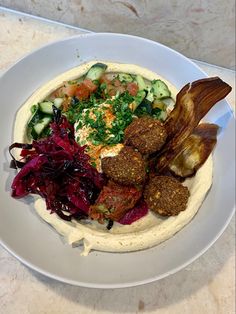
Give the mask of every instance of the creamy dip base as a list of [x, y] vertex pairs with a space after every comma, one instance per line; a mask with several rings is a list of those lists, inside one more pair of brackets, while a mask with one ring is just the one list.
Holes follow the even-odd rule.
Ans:
[[[74, 220], [68, 222], [63, 220], [55, 214], [50, 214], [43, 199], [37, 196], [35, 198], [35, 207], [36, 211], [41, 218], [48, 223], [71, 245], [78, 245], [83, 244], [84, 248], [82, 255], [87, 255], [91, 249], [102, 251], [115, 252], [124, 252], [140, 250], [152, 247], [170, 238], [192, 220], [200, 207], [212, 183], [213, 167], [212, 155], [198, 171], [194, 178], [185, 180], [184, 185], [188, 186], [190, 193], [190, 197], [188, 201], [187, 209], [176, 216], [165, 218], [150, 212], [144, 217], [130, 225], [122, 225], [115, 222], [111, 230], [106, 230], [106, 224], [102, 225], [96, 222], [92, 222], [88, 220], [78, 222]], [[92, 61], [68, 71], [57, 77], [46, 84], [34, 93], [18, 111], [16, 117], [14, 131], [14, 142], [27, 142], [26, 129], [26, 125], [31, 116], [30, 106], [43, 100], [53, 91], [62, 85], [63, 81], [73, 80], [86, 73], [91, 66], [98, 61]], [[134, 74], [140, 74], [144, 77], [150, 80], [157, 79], [163, 79], [155, 73], [136, 65], [105, 62], [108, 66], [107, 72], [122, 72]], [[173, 95], [177, 95], [177, 90], [168, 81], [167, 83]]]

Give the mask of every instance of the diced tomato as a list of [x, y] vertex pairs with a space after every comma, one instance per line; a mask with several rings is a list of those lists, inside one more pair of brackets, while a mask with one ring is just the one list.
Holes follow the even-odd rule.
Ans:
[[89, 97], [90, 93], [94, 92], [97, 88], [97, 85], [92, 82], [91, 80], [87, 79], [85, 79], [80, 85], [74, 84], [68, 84], [66, 81], [63, 86], [59, 88], [55, 91], [52, 93], [50, 98], [53, 99], [58, 97], [62, 97], [65, 95], [69, 96], [67, 97], [72, 97], [76, 95], [80, 100], [86, 99]]
[[107, 78], [107, 76], [106, 75], [102, 75], [102, 76], [99, 81], [101, 82], [99, 83], [103, 83], [110, 84], [111, 82], [111, 80]]
[[118, 79], [114, 79], [116, 80], [113, 80], [113, 84], [116, 88], [117, 87], [121, 86], [121, 83]]
[[76, 91], [75, 90], [75, 95], [79, 100], [83, 100], [88, 99], [90, 95], [90, 91], [88, 87], [83, 83], [82, 83], [78, 85]]
[[95, 91], [97, 89], [97, 85], [92, 82], [93, 81], [89, 79], [85, 79], [83, 82], [84, 85], [89, 89], [91, 93]]
[[131, 96], [136, 96], [138, 91], [138, 85], [136, 83], [132, 82], [131, 82], [127, 84], [127, 90]]
[[115, 96], [117, 91], [117, 90], [113, 85], [109, 84], [108, 86], [107, 84], [106, 91], [107, 89], [107, 94], [110, 96]]
[[50, 95], [50, 99], [54, 99], [60, 97], [62, 97], [66, 95], [70, 97], [74, 96], [75, 94], [75, 93], [77, 86], [76, 84], [71, 85], [65, 82], [63, 86], [60, 87], [56, 90]]
[[74, 96], [77, 88], [77, 84], [71, 84], [65, 83], [63, 87], [61, 87], [61, 93], [64, 95], [68, 95], [66, 96], [72, 97]]
[[126, 89], [125, 86], [121, 85], [118, 87], [117, 86], [117, 91], [121, 94], [125, 92]]

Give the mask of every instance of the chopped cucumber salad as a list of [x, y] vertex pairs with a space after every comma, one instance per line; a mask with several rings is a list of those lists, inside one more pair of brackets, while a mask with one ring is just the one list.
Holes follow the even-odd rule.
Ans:
[[53, 106], [62, 110], [62, 112], [75, 127], [76, 131], [77, 140], [80, 145], [106, 146], [122, 143], [124, 135], [125, 128], [136, 118], [144, 115], [148, 115], [163, 122], [167, 117], [168, 112], [173, 108], [174, 102], [170, 91], [165, 82], [159, 79], [150, 81], [139, 75], [135, 75], [127, 73], [114, 73], [106, 72], [108, 65], [101, 63], [96, 63], [90, 68], [86, 74], [76, 80], [64, 82], [62, 86], [53, 92], [43, 101], [31, 107], [32, 115], [27, 127], [28, 138], [37, 139], [48, 136], [50, 131], [49, 125], [53, 118]]

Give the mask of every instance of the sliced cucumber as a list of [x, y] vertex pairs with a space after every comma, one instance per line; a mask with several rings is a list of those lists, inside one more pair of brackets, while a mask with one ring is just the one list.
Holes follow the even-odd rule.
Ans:
[[126, 73], [119, 73], [118, 76], [119, 81], [121, 82], [125, 82], [130, 83], [128, 82], [133, 82], [133, 79], [131, 75]]
[[53, 114], [53, 104], [59, 109], [62, 104], [63, 100], [62, 98], [55, 98], [53, 102], [51, 101], [47, 101], [39, 103], [39, 109], [42, 113], [49, 114]]
[[107, 69], [107, 65], [102, 63], [97, 63], [95, 64], [90, 68], [85, 77], [87, 79], [89, 79], [93, 81], [95, 80], [99, 80], [106, 70]]
[[163, 122], [166, 120], [167, 116], [168, 115], [166, 111], [161, 111], [159, 118], [159, 120], [161, 120]]
[[141, 104], [144, 99], [146, 95], [146, 92], [144, 90], [140, 90], [135, 97], [135, 98], [131, 105], [131, 110], [134, 111], [135, 111], [140, 104]]
[[147, 87], [143, 78], [141, 75], [136, 75], [136, 78], [135, 79], [138, 85], [139, 89], [139, 90], [143, 90], [147, 88], [145, 87]]
[[31, 134], [34, 139], [37, 139], [45, 128], [48, 126], [52, 119], [52, 116], [46, 116], [42, 118], [39, 122], [34, 125], [32, 129]]
[[61, 106], [63, 102], [63, 98], [55, 98], [53, 102], [57, 109], [58, 107], [58, 110]]
[[39, 103], [39, 110], [44, 113], [51, 114], [53, 114], [53, 110], [52, 109], [53, 102], [51, 101], [46, 101]]
[[[29, 139], [38, 139], [43, 131], [48, 125], [52, 119], [54, 115], [50, 115], [46, 114], [40, 110], [40, 104], [38, 104], [37, 107], [34, 108], [35, 111], [28, 123], [27, 126], [27, 135]], [[51, 106], [52, 108], [52, 103], [50, 102], [49, 102]]]
[[154, 95], [152, 91], [153, 89], [151, 87], [147, 87], [146, 91], [147, 89], [147, 92], [146, 99], [150, 102], [152, 103], [154, 100]]
[[30, 108], [30, 110], [33, 116], [38, 109], [38, 104], [34, 105]]
[[[34, 105], [34, 110], [35, 110], [29, 121], [27, 127], [28, 125], [28, 129], [31, 129], [34, 125], [40, 121], [43, 116], [44, 115], [40, 112], [39, 107], [38, 105]], [[38, 107], [35, 107], [36, 106]]]
[[152, 83], [152, 88], [154, 96], [158, 99], [161, 99], [171, 97], [171, 93], [167, 85], [161, 80], [154, 80]]
[[173, 98], [169, 97], [170, 98], [166, 98], [162, 100], [166, 105], [170, 111], [171, 110], [174, 108], [175, 104], [175, 100]]
[[140, 90], [140, 92], [139, 90], [136, 96], [135, 95], [135, 100], [138, 105], [143, 101], [146, 95], [146, 92], [144, 90]]

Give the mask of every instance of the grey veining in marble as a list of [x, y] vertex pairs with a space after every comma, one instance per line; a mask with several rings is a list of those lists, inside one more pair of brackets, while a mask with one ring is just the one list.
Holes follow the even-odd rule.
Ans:
[[38, 1], [34, 0], [26, 0], [22, 1], [14, 0], [0, 0], [0, 5], [70, 24], [96, 31], [128, 33], [152, 39], [171, 47], [175, 49], [189, 57], [200, 60], [234, 69], [235, 67], [235, 0], [230, 0], [226, 1], [218, 0], [145, 0], [141, 1], [137, 0], [125, 0], [121, 1], [113, 0], [53, 0], [49, 1], [45, 0]]

